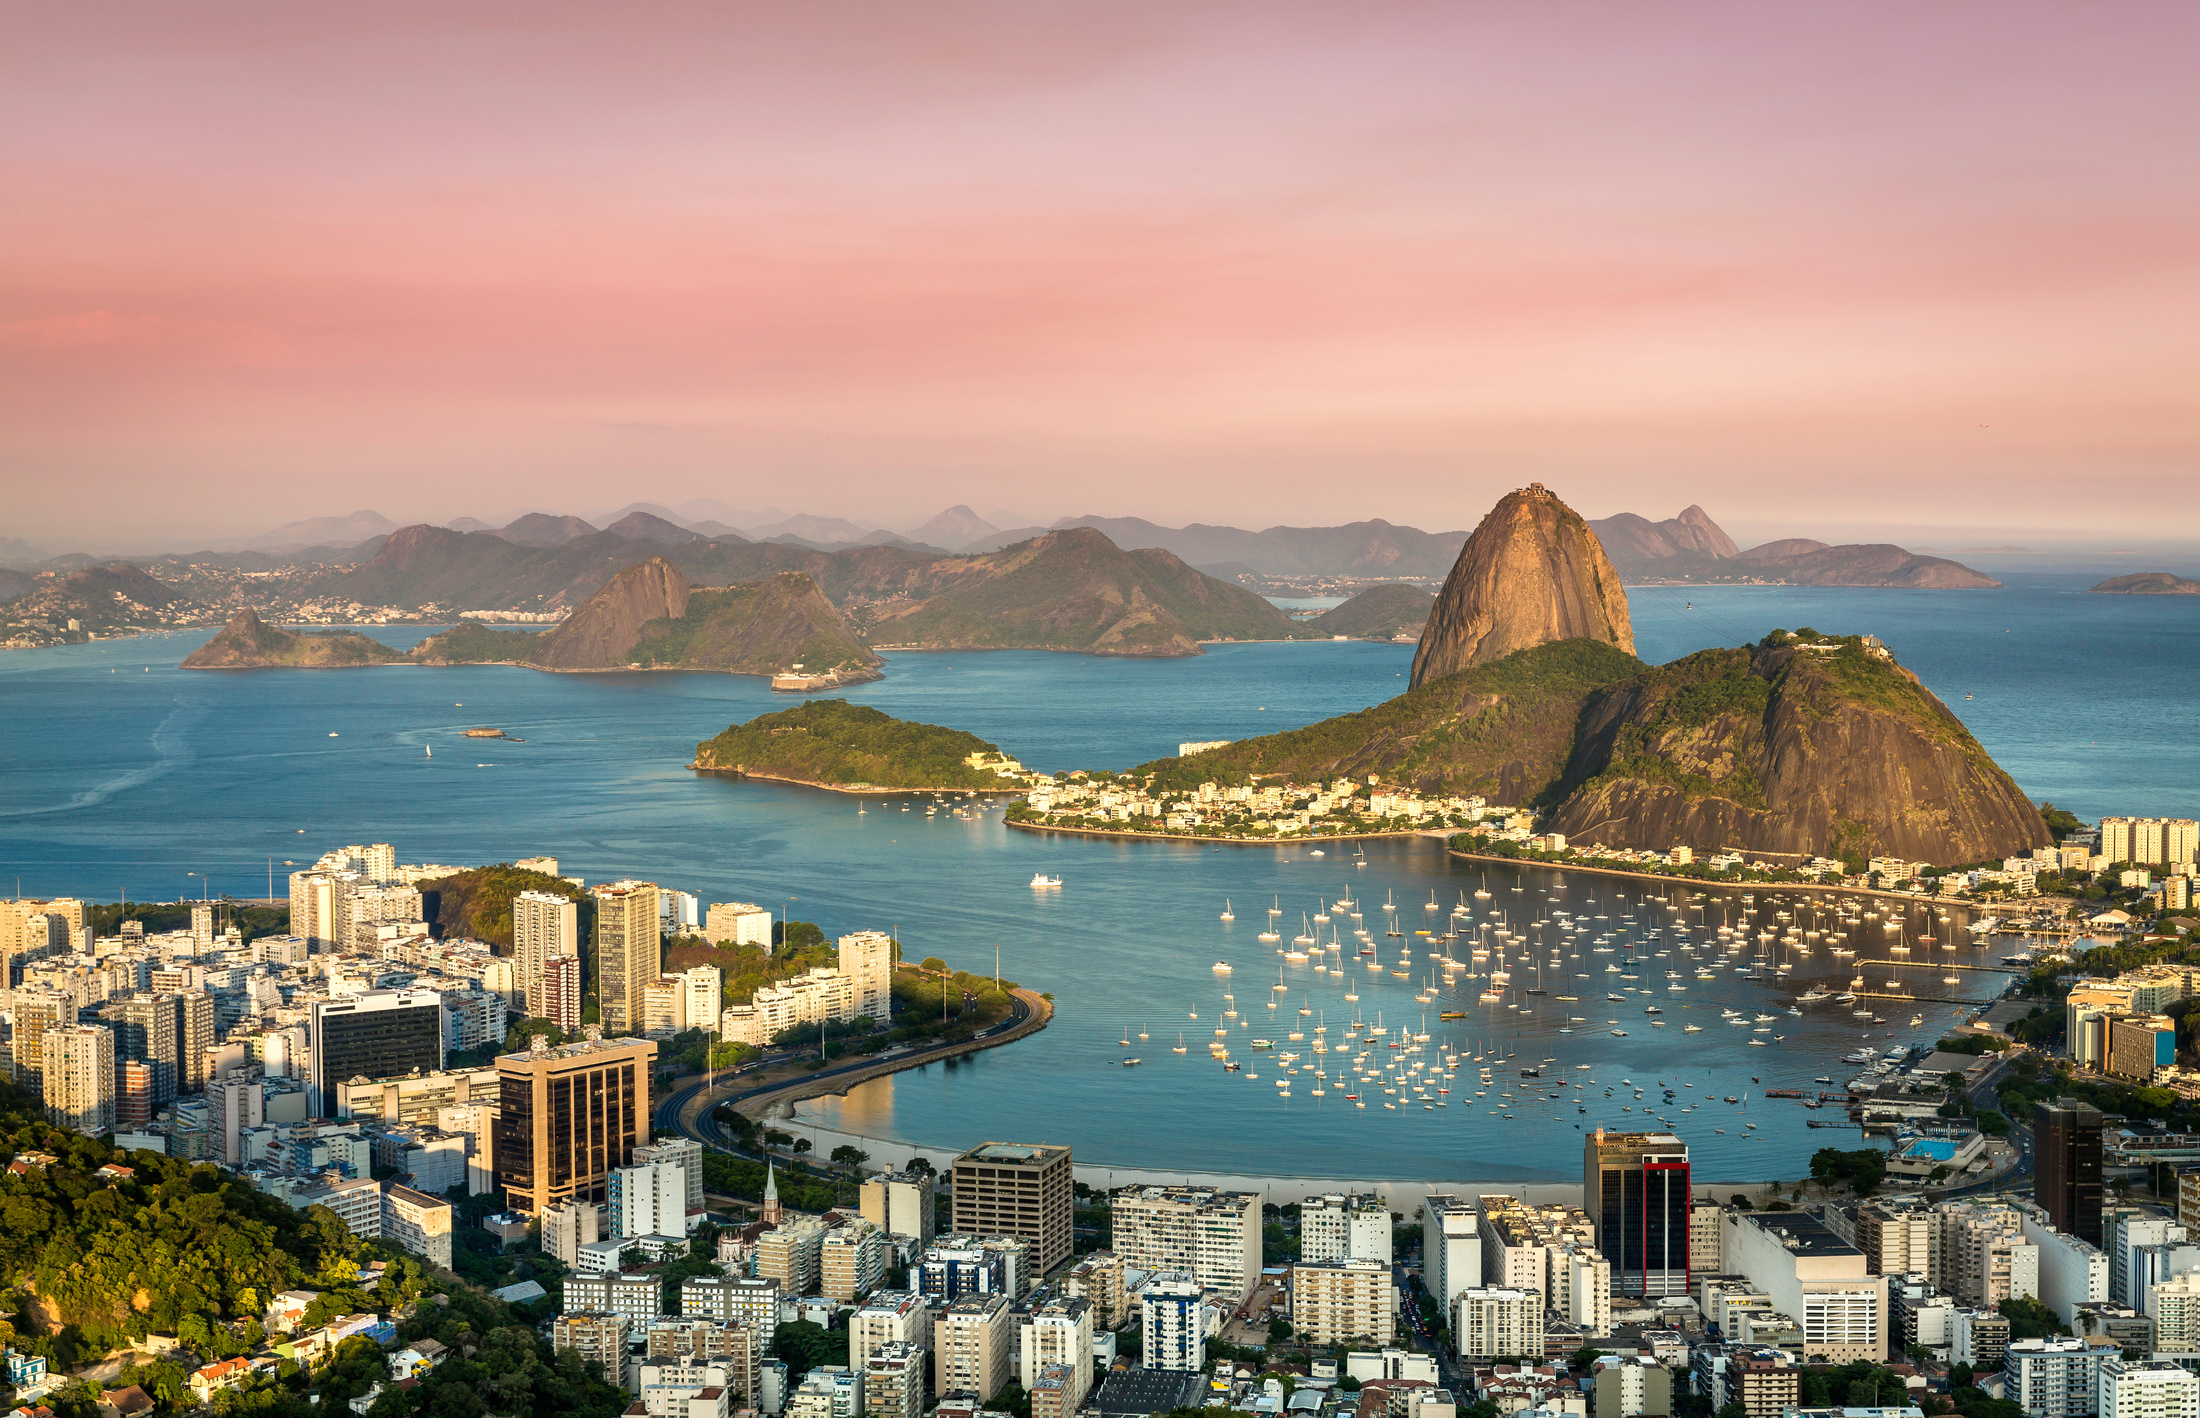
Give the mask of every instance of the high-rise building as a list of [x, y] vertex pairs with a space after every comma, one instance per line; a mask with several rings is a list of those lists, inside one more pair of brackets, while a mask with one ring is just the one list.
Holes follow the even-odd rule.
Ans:
[[232, 1168], [242, 1164], [241, 1133], [265, 1123], [265, 1080], [258, 1076], [247, 1076], [242, 1070], [211, 1080], [205, 1090], [209, 1116], [209, 1141], [217, 1156]]
[[1096, 1331], [1117, 1329], [1131, 1317], [1124, 1262], [1111, 1252], [1101, 1251], [1083, 1255], [1058, 1279], [1061, 1293], [1087, 1299], [1092, 1303]]
[[600, 1208], [591, 1202], [569, 1200], [543, 1208], [540, 1214], [542, 1251], [557, 1259], [569, 1269], [576, 1267], [580, 1247], [594, 1244], [599, 1240]]
[[1860, 1205], [1856, 1213], [1855, 1244], [1865, 1255], [1868, 1273], [1896, 1276], [1914, 1273], [1937, 1285], [1942, 1283], [1943, 1271], [1940, 1216], [1929, 1208], [1873, 1199]]
[[871, 1353], [891, 1344], [906, 1344], [921, 1352], [930, 1349], [932, 1328], [931, 1313], [922, 1296], [908, 1291], [876, 1291], [850, 1315], [848, 1323], [850, 1366], [860, 1368]]
[[186, 1093], [198, 1092], [203, 1088], [213, 1072], [212, 1055], [218, 1036], [218, 1014], [213, 996], [204, 989], [188, 989], [177, 995], [177, 1044], [179, 1059], [179, 1090]]
[[682, 1027], [686, 1029], [703, 1029], [715, 1033], [719, 1030], [723, 1003], [723, 972], [720, 967], [708, 964], [693, 966], [678, 976], [683, 993]]
[[166, 1107], [178, 1096], [182, 1075], [182, 996], [178, 994], [137, 992], [107, 1001], [100, 1012], [116, 1033], [118, 1058], [145, 1063], [148, 1069], [152, 1108], [156, 1111]]
[[1061, 1411], [1069, 1416], [1078, 1413], [1090, 1388], [1093, 1365], [1093, 1327], [1090, 1303], [1080, 1298], [1064, 1297], [1040, 1302], [1023, 1315], [1019, 1326], [1020, 1372], [1029, 1378], [1057, 1365], [1068, 1369]]
[[375, 1080], [402, 1076], [417, 1070], [424, 1074], [442, 1069], [446, 1036], [442, 996], [433, 991], [418, 989], [377, 990], [315, 1003], [312, 1008], [313, 1062], [309, 1106], [316, 1115], [326, 1115], [336, 1100], [336, 1085], [358, 1079]]
[[2098, 1411], [2098, 1396], [2103, 1358], [2118, 1351], [2091, 1347], [2085, 1339], [2061, 1336], [2018, 1340], [2008, 1344], [2004, 1358], [2005, 1394], [2033, 1418], [2092, 1418]]
[[293, 872], [290, 877], [290, 934], [306, 939], [314, 950], [327, 950], [336, 945], [338, 938], [341, 886], [333, 875], [315, 870]]
[[885, 1234], [867, 1221], [855, 1220], [827, 1231], [821, 1245], [819, 1290], [826, 1298], [845, 1303], [859, 1303], [876, 1290], [884, 1278], [889, 1249]]
[[[513, 897], [513, 962], [526, 1016], [553, 1020], [553, 1013], [563, 1002], [561, 995], [546, 987], [545, 964], [558, 957], [573, 957], [578, 966], [578, 904], [570, 897], [552, 892], [526, 890]], [[577, 1015], [578, 970], [571, 982], [576, 1000], [574, 1011]]]
[[1189, 1272], [1201, 1283], [1237, 1300], [1248, 1299], [1257, 1283], [1262, 1260], [1260, 1194], [1249, 1192], [1222, 1192], [1211, 1188], [1150, 1186], [1121, 1189], [1110, 1198], [1113, 1249], [1126, 1265], [1156, 1271]]
[[1598, 1248], [1611, 1263], [1615, 1292], [1650, 1297], [1681, 1296], [1689, 1291], [1689, 1228], [1692, 1210], [1688, 1148], [1672, 1133], [1613, 1133], [1600, 1127], [1585, 1139], [1585, 1205]]
[[553, 1345], [555, 1350], [572, 1349], [583, 1362], [593, 1361], [601, 1365], [604, 1382], [623, 1388], [626, 1384], [629, 1355], [628, 1335], [630, 1322], [626, 1316], [603, 1312], [577, 1312], [560, 1315], [553, 1322]]
[[657, 1046], [645, 1040], [604, 1041], [593, 1039], [554, 1048], [546, 1046], [499, 1057], [500, 1104], [496, 1149], [499, 1178], [513, 1209], [530, 1215], [561, 1201], [605, 1202], [610, 1169], [631, 1163], [633, 1150], [648, 1139], [650, 1072]]
[[2168, 1360], [2126, 1360], [2119, 1357], [2103, 1360], [2098, 1381], [2098, 1418], [2200, 1418], [2200, 1375]]
[[[582, 1028], [582, 961], [576, 954], [549, 957], [543, 964], [541, 984], [542, 996], [540, 1017], [549, 1021], [567, 1034], [577, 1033]], [[532, 1002], [529, 1007], [530, 1015], [536, 1012]]]
[[197, 951], [202, 952], [211, 948], [214, 937], [214, 910], [210, 902], [194, 903], [190, 908], [191, 916], [190, 932], [193, 945]]
[[[1017, 1236], [1030, 1242], [1033, 1272], [1043, 1275], [1073, 1253], [1073, 1199], [1071, 1151], [1068, 1147], [986, 1142], [956, 1158], [951, 1169], [954, 1226], [958, 1233]], [[1255, 1256], [1259, 1242], [1255, 1225]]]
[[825, 1227], [817, 1217], [800, 1215], [787, 1218], [759, 1238], [755, 1258], [756, 1277], [778, 1281], [786, 1294], [798, 1296], [816, 1293], [820, 1280]]
[[768, 1353], [772, 1347], [779, 1315], [782, 1287], [773, 1279], [745, 1276], [707, 1275], [683, 1280], [680, 1295], [682, 1316], [742, 1324], [756, 1333], [758, 1353]]
[[1544, 1351], [1544, 1307], [1539, 1293], [1516, 1289], [1473, 1287], [1458, 1294], [1452, 1306], [1454, 1343], [1461, 1359], [1487, 1359], [1511, 1356], [1541, 1356]]
[[117, 1093], [116, 1102], [118, 1131], [141, 1131], [150, 1126], [155, 1112], [153, 1074], [150, 1065], [136, 1060], [124, 1060], [117, 1068]]
[[1010, 1299], [1003, 1295], [969, 1295], [950, 1303], [937, 1318], [934, 1328], [934, 1368], [936, 1387], [940, 1393], [972, 1393], [987, 1401], [1009, 1384], [1012, 1372], [1011, 1350], [1016, 1338]]
[[1379, 1348], [1396, 1340], [1390, 1264], [1371, 1260], [1337, 1260], [1301, 1264], [1293, 1267], [1291, 1277], [1291, 1324], [1315, 1344]]
[[2116, 1014], [2109, 1017], [2106, 1031], [2105, 1070], [2113, 1075], [2142, 1082], [2150, 1082], [2158, 1070], [2175, 1065], [2176, 1023], [2166, 1015]]
[[2098, 1109], [2073, 1097], [2039, 1102], [2035, 1109], [2034, 1130], [2037, 1152], [2036, 1197], [2058, 1231], [2077, 1236], [2095, 1246], [2102, 1246], [2102, 1116]]
[[1304, 1198], [1300, 1206], [1301, 1259], [1310, 1262], [1338, 1260], [1376, 1260], [1387, 1266], [1392, 1262], [1393, 1233], [1390, 1209], [1384, 1198], [1363, 1194], [1331, 1194]]
[[688, 1232], [686, 1167], [669, 1160], [610, 1168], [606, 1179], [607, 1211], [612, 1239], [631, 1239], [652, 1236], [685, 1236]]
[[849, 977], [853, 987], [853, 1017], [869, 1017], [882, 1026], [889, 1023], [894, 946], [892, 938], [879, 931], [861, 931], [838, 937], [838, 968]]
[[42, 1089], [47, 1118], [53, 1124], [95, 1137], [115, 1131], [115, 1081], [114, 1034], [99, 1026], [73, 1024], [48, 1029], [43, 1036]]
[[1807, 1213], [1736, 1213], [1727, 1217], [1723, 1249], [1728, 1263], [1769, 1299], [1771, 1308], [1801, 1327], [1804, 1355], [1824, 1355], [1838, 1363], [1860, 1360], [1881, 1361], [1888, 1357], [1889, 1308], [1888, 1277], [1868, 1274], [1864, 1254]]
[[625, 1036], [641, 1030], [642, 987], [661, 972], [661, 925], [657, 886], [652, 883], [623, 880], [592, 888], [597, 905], [595, 930], [599, 1011], [605, 1033]]
[[864, 1179], [860, 1196], [860, 1210], [865, 1219], [889, 1234], [910, 1237], [922, 1246], [930, 1243], [936, 1231], [935, 1186], [932, 1175], [910, 1172], [880, 1174]]
[[1152, 1275], [1141, 1293], [1142, 1347], [1144, 1368], [1195, 1373], [1205, 1370], [1204, 1323], [1201, 1299], [1203, 1288], [1189, 1273], [1177, 1271]]
[[[685, 1230], [690, 1233], [699, 1226], [705, 1213], [703, 1164], [704, 1152], [701, 1144], [689, 1138], [673, 1137], [635, 1147], [633, 1155], [635, 1165], [652, 1164], [673, 1165], [682, 1169], [685, 1177]], [[676, 1230], [665, 1234], [684, 1234]]]
[[48, 988], [26, 987], [15, 992], [13, 1004], [13, 1051], [15, 1079], [25, 1091], [35, 1097], [42, 1097], [44, 1085], [44, 1039], [49, 1032], [77, 1024], [78, 1012], [73, 997]]
[[926, 1387], [926, 1351], [922, 1348], [902, 1343], [891, 1343], [871, 1351], [860, 1366], [864, 1379], [864, 1418], [922, 1418]]
[[1483, 1284], [1483, 1269], [1478, 1210], [1466, 1200], [1453, 1194], [1431, 1193], [1425, 1199], [1423, 1214], [1423, 1266], [1426, 1289], [1448, 1314], [1453, 1299], [1464, 1290]]

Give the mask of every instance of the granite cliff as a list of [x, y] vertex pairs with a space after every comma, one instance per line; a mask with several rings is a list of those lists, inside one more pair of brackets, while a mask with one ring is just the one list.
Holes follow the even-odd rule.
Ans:
[[546, 669], [599, 669], [625, 667], [646, 623], [686, 615], [690, 588], [686, 577], [662, 557], [653, 557], [621, 570], [553, 630], [542, 636], [531, 661]]
[[404, 661], [405, 654], [357, 632], [294, 633], [265, 623], [250, 608], [237, 612], [213, 638], [183, 659], [181, 669], [245, 669], [278, 667], [345, 668]]
[[1429, 615], [1411, 670], [1414, 686], [1539, 645], [1578, 637], [1607, 643], [1632, 656], [1634, 645], [1627, 603], [1618, 574], [1588, 523], [1538, 483], [1503, 497], [1466, 541]]

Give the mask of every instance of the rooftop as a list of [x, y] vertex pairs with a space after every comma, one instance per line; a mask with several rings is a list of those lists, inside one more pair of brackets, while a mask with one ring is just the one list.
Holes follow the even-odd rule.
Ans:
[[1861, 1251], [1836, 1235], [1815, 1217], [1799, 1212], [1748, 1214], [1741, 1219], [1779, 1240], [1788, 1250], [1800, 1256], [1861, 1256]]

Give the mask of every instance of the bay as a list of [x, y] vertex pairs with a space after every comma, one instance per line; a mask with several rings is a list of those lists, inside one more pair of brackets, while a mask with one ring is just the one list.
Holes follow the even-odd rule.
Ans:
[[[1302, 1004], [1336, 1031], [1347, 978], [1287, 973], [1273, 1031], [1265, 1024], [1278, 958], [1254, 936], [1272, 899], [1295, 935], [1299, 913], [1347, 888], [1364, 903], [1472, 902], [1482, 874], [1449, 862], [1435, 843], [1371, 844], [1365, 869], [1334, 852], [1127, 843], [1010, 832], [991, 814], [973, 823], [788, 787], [699, 778], [684, 770], [696, 743], [730, 722], [789, 703], [752, 678], [697, 674], [551, 675], [505, 667], [187, 674], [175, 666], [204, 633], [0, 655], [0, 872], [31, 893], [167, 899], [213, 889], [257, 897], [286, 867], [346, 841], [392, 841], [402, 860], [472, 864], [546, 852], [589, 880], [638, 875], [715, 900], [754, 899], [838, 930], [896, 928], [908, 952], [989, 970], [998, 943], [1004, 974], [1056, 995], [1061, 1016], [1042, 1034], [950, 1070], [936, 1068], [856, 1090], [827, 1120], [936, 1151], [1003, 1134], [1069, 1142], [1092, 1163], [1294, 1175], [1566, 1177], [1577, 1169], [1580, 1124], [1624, 1126], [1642, 1116], [1622, 1078], [1696, 1084], [1683, 1094], [1746, 1095], [1762, 1141], [1744, 1142], [1738, 1104], [1675, 1119], [1706, 1178], [1793, 1176], [1838, 1132], [1805, 1130], [1800, 1109], [1762, 1102], [1761, 1088], [1810, 1084], [1865, 1031], [1819, 1005], [1799, 1021], [1770, 1006], [1793, 992], [1721, 975], [1663, 998], [1667, 1029], [1650, 1028], [1641, 1004], [1531, 1014], [1449, 999], [1469, 1018], [1426, 1031], [1466, 1049], [1504, 1047], [1599, 1083], [1590, 1114], [1554, 1107], [1509, 1121], [1459, 1100], [1425, 1112], [1316, 1106], [1298, 1075], [1289, 1102], [1277, 1098], [1271, 1066], [1227, 1074], [1203, 1057], [1222, 991], [1211, 966], [1228, 958], [1246, 1038], [1282, 1035]], [[1775, 626], [1876, 633], [1956, 711], [2028, 792], [2079, 811], [2190, 814], [2200, 763], [2192, 667], [2200, 650], [2200, 603], [2083, 595], [2079, 572], [2017, 575], [1998, 593], [1663, 587], [1630, 592], [1640, 651], [1651, 661], [1758, 637]], [[886, 679], [848, 693], [900, 716], [970, 729], [1040, 768], [1128, 767], [1195, 739], [1240, 738], [1361, 708], [1402, 690], [1412, 647], [1319, 642], [1219, 646], [1188, 660], [1126, 661], [1026, 652], [891, 655]], [[1639, 912], [1638, 885], [1582, 874], [1492, 875], [1490, 909], [1618, 915]], [[1419, 1029], [1423, 951], [1403, 981], [1387, 968], [1356, 981], [1361, 1015]], [[1720, 1007], [1778, 1015], [1779, 1048], [1749, 1049], [1753, 1028], [1711, 1027]], [[1933, 1037], [1953, 1002], [1919, 1025], [1891, 1014], [1874, 1045]], [[1797, 982], [1848, 978], [1822, 951]], [[475, 724], [500, 726], [526, 743], [464, 739]], [[1025, 885], [1038, 870], [1065, 877], [1059, 894]], [[1996, 982], [1984, 975], [1947, 996], [1983, 998]], [[375, 630], [400, 647], [426, 632]]]

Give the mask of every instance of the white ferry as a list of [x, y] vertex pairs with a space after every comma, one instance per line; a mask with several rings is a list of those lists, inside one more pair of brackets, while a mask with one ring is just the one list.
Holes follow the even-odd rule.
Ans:
[[1058, 876], [1049, 876], [1043, 873], [1033, 875], [1029, 883], [1030, 887], [1036, 889], [1057, 889], [1062, 887], [1064, 881]]

